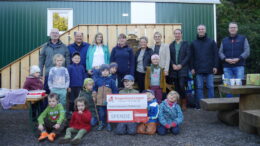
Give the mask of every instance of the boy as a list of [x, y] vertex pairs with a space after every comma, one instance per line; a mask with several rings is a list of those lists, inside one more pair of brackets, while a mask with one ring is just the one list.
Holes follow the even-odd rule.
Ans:
[[112, 131], [112, 128], [110, 124], [108, 123], [107, 125], [107, 112], [106, 103], [107, 105], [106, 99], [106, 95], [112, 93], [114, 94], [118, 92], [117, 89], [115, 82], [110, 76], [109, 78], [109, 65], [105, 64], [101, 65], [100, 69], [99, 69], [101, 73], [101, 77], [97, 78], [96, 82], [95, 80], [94, 91], [98, 92], [95, 98], [95, 99], [98, 110], [99, 121], [99, 125], [97, 129], [99, 131], [103, 129], [106, 125], [108, 131]]
[[151, 67], [147, 67], [145, 77], [145, 89], [149, 89], [153, 90], [155, 94], [155, 98], [157, 99], [158, 103], [161, 103], [162, 99], [162, 94], [165, 93], [166, 93], [166, 83], [164, 69], [162, 69], [159, 65], [159, 61], [160, 59], [158, 55], [156, 54], [155, 54], [151, 56], [151, 60], [152, 62]]
[[[136, 133], [136, 131], [137, 123], [118, 123], [116, 127], [115, 133], [119, 135], [129, 134], [130, 135], [135, 135]], [[134, 77], [131, 75], [125, 75], [123, 79], [124, 89], [120, 90], [119, 94], [124, 94], [135, 93], [139, 93], [139, 91], [138, 91], [134, 89], [133, 90], [134, 81]]]
[[92, 92], [94, 84], [94, 80], [90, 78], [86, 78], [84, 81], [83, 89], [80, 91], [79, 96], [80, 97], [84, 97], [86, 99], [88, 107], [92, 115], [91, 122], [91, 126], [96, 126], [97, 122], [97, 116], [96, 109], [93, 97], [95, 93], [93, 92]]
[[117, 88], [119, 83], [118, 82], [117, 72], [118, 64], [114, 62], [113, 61], [110, 65], [110, 74], [111, 78], [115, 81]]
[[40, 141], [45, 140], [47, 137], [50, 142], [53, 142], [56, 136], [60, 134], [63, 130], [65, 125], [65, 111], [62, 105], [62, 104], [59, 103], [59, 98], [58, 94], [54, 93], [51, 93], [48, 97], [48, 106], [41, 114], [38, 118], [38, 122], [39, 124], [38, 129], [40, 130], [41, 134], [39, 138], [37, 139]]
[[143, 93], [146, 93], [148, 98], [147, 101], [148, 99], [148, 118], [149, 118], [147, 123], [141, 123], [139, 124], [137, 129], [137, 133], [142, 134], [152, 135], [155, 134], [156, 130], [157, 120], [159, 112], [159, 106], [155, 98], [154, 93], [152, 90], [144, 90]]
[[80, 54], [78, 52], [74, 52], [72, 56], [72, 64], [68, 66], [68, 70], [70, 78], [70, 85], [68, 89], [68, 90], [70, 93], [69, 106], [69, 110], [70, 112], [74, 111], [74, 100], [78, 97], [79, 93], [82, 88], [84, 79], [86, 78], [86, 73], [84, 68], [82, 64], [80, 64], [80, 59], [81, 61]]

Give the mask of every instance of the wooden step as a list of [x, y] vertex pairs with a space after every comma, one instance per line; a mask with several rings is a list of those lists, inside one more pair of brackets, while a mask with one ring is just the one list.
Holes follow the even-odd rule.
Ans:
[[201, 107], [203, 110], [212, 111], [227, 111], [234, 110], [239, 108], [239, 98], [237, 97], [233, 97], [235, 98], [215, 98], [201, 99], [200, 102]]

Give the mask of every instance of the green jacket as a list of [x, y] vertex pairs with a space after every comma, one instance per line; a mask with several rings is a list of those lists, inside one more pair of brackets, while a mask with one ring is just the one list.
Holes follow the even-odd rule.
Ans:
[[120, 89], [119, 94], [123, 94], [134, 93], [139, 93], [139, 91], [134, 89], [127, 89], [125, 88], [121, 90]]
[[[96, 50], [96, 45], [91, 45], [90, 47], [89, 45], [88, 51], [86, 55], [87, 56], [86, 59], [86, 68], [87, 70], [91, 70], [92, 69], [93, 59], [94, 54]], [[104, 45], [101, 47], [103, 48], [104, 56], [105, 64], [109, 64], [110, 59], [110, 55], [109, 51], [108, 46]]]
[[95, 107], [95, 105], [92, 94], [92, 91], [87, 91], [83, 89], [83, 90], [80, 91], [79, 96], [79, 97], [83, 97], [86, 98], [87, 102], [88, 108], [92, 115], [92, 117], [96, 117], [97, 115]]
[[40, 124], [44, 124], [44, 120], [46, 117], [50, 119], [49, 120], [53, 122], [58, 122], [56, 123], [61, 124], [65, 119], [65, 111], [62, 105], [63, 104], [58, 104], [53, 108], [49, 106], [44, 110], [38, 118], [38, 123]]

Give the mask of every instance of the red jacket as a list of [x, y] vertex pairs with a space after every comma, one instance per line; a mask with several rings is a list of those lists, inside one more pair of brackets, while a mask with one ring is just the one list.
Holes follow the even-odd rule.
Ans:
[[73, 112], [72, 117], [70, 121], [70, 122], [69, 126], [71, 127], [79, 130], [80, 129], [84, 129], [88, 131], [92, 130], [91, 129], [91, 125], [90, 123], [91, 119], [92, 115], [91, 117], [91, 112], [88, 110], [84, 110], [82, 114], [79, 114], [78, 111]]
[[42, 90], [43, 89], [43, 85], [42, 81], [38, 78], [32, 77], [33, 76], [29, 76], [25, 79], [27, 80], [25, 82], [23, 88], [29, 90]]

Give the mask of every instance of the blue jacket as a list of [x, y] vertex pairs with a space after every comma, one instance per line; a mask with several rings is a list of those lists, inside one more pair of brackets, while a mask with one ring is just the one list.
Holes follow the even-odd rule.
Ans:
[[[84, 65], [83, 66], [85, 70], [86, 68], [86, 57], [89, 45], [88, 43], [84, 42], [79, 46], [75, 43], [69, 45], [68, 47], [70, 54], [70, 58], [72, 58], [73, 53], [77, 52], [81, 53], [80, 54], [81, 59], [80, 64]], [[72, 61], [71, 62], [72, 64]]]
[[197, 36], [197, 39], [192, 42], [190, 46], [191, 50], [191, 69], [195, 69], [195, 72], [199, 74], [205, 73], [210, 74], [214, 73], [213, 72], [213, 68], [217, 68], [218, 66], [218, 49], [215, 41], [207, 37], [207, 35], [203, 36], [205, 37], [201, 37]]
[[156, 99], [151, 100], [153, 101], [148, 101], [148, 113], [149, 121], [147, 123], [155, 122], [156, 123], [158, 118], [159, 112], [159, 106]]
[[79, 64], [74, 64], [74, 63], [70, 65], [69, 64], [68, 70], [70, 78], [70, 86], [68, 87], [82, 87], [83, 85], [84, 80], [87, 76], [87, 73], [86, 73], [84, 68], [83, 65]]
[[135, 59], [133, 51], [133, 49], [129, 47], [127, 45], [123, 47], [117, 46], [113, 48], [111, 53], [110, 62], [116, 62], [118, 65], [118, 73], [121, 74], [125, 75], [128, 74], [134, 75], [135, 63]]
[[101, 78], [101, 73], [99, 69], [97, 69], [93, 68], [92, 71], [92, 78], [95, 82], [100, 76]]
[[246, 48], [245, 44], [246, 38], [246, 37], [241, 35], [237, 35], [234, 37], [227, 37], [222, 40], [222, 52], [225, 57], [221, 58], [223, 60], [227, 58], [230, 59], [236, 58], [240, 58], [240, 61], [235, 64], [230, 64], [225, 61], [223, 62], [223, 66], [225, 67], [229, 67], [244, 66], [245, 64], [245, 60], [248, 56], [249, 54], [250, 53], [246, 50], [250, 48]]
[[101, 76], [100, 78], [99, 76], [95, 82], [94, 89], [93, 87], [94, 91], [95, 91], [97, 92], [99, 87], [105, 86], [106, 87], [111, 89], [113, 94], [119, 93], [118, 92], [118, 90], [116, 86], [115, 82], [112, 78], [108, 76], [109, 77], [103, 77]]
[[167, 124], [172, 124], [170, 123], [174, 122], [178, 125], [180, 125], [183, 121], [183, 114], [179, 105], [176, 102], [171, 108], [167, 102], [167, 99], [165, 100], [160, 104], [159, 113], [159, 120], [160, 124], [164, 125], [165, 126]]

